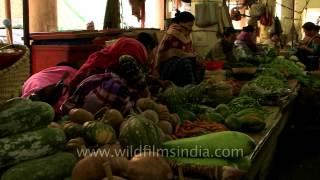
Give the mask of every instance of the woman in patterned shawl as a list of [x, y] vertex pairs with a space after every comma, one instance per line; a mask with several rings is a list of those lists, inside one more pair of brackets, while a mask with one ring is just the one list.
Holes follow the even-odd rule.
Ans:
[[198, 58], [195, 53], [192, 46], [192, 42], [190, 37], [195, 18], [191, 13], [187, 12], [181, 12], [177, 11], [174, 18], [173, 17], [172, 22], [159, 45], [157, 56], [157, 67], [159, 71], [160, 78], [164, 80], [169, 80], [179, 86], [184, 86], [188, 84], [192, 84], [199, 83], [203, 79], [204, 73], [204, 68], [199, 68], [203, 66], [198, 62]]

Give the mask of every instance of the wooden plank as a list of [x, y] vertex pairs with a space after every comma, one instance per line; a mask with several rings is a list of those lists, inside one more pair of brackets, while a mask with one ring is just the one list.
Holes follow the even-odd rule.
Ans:
[[6, 27], [7, 36], [7, 40], [9, 44], [13, 44], [12, 30], [12, 26], [11, 11], [11, 0], [5, 0], [5, 19], [9, 21], [10, 24], [7, 24]]

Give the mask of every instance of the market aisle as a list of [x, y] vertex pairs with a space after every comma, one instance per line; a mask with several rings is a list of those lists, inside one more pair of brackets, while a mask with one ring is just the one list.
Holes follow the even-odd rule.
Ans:
[[320, 133], [320, 127], [319, 108], [313, 107], [304, 106], [300, 104], [297, 104], [294, 110], [291, 118], [289, 122], [280, 137], [279, 143], [275, 157], [275, 164], [268, 179], [271, 180], [313, 180], [320, 179], [320, 145], [319, 141]]

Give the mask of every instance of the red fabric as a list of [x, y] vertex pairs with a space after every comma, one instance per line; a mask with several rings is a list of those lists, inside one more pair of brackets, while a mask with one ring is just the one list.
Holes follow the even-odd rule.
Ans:
[[206, 63], [206, 69], [209, 70], [217, 70], [222, 69], [224, 65], [224, 61], [210, 61]]
[[105, 48], [90, 55], [85, 63], [81, 67], [77, 72], [73, 79], [71, 80], [70, 85], [71, 89], [75, 88], [79, 83], [87, 77], [93, 74], [90, 74], [97, 69], [104, 69], [109, 68], [116, 69], [118, 65], [118, 60], [121, 55], [131, 55], [136, 59], [138, 63], [142, 65], [146, 64], [148, 59], [148, 55], [146, 50], [142, 43], [137, 40], [132, 38], [123, 37], [118, 39], [115, 43]]

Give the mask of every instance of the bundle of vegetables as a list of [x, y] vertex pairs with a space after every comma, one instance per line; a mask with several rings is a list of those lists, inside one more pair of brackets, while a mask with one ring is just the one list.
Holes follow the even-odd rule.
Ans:
[[268, 45], [267, 46], [263, 46], [262, 48], [264, 52], [265, 55], [269, 57], [274, 57], [278, 56], [278, 53], [276, 48]]
[[[199, 104], [186, 103], [184, 104], [178, 107], [180, 108], [178, 109], [177, 113], [182, 116], [179, 117], [181, 118], [186, 115], [182, 114], [186, 111], [190, 111], [191, 112], [196, 116], [198, 116], [195, 118], [199, 118], [199, 115], [208, 113], [213, 112], [214, 112], [215, 109], [211, 107], [205, 105]], [[193, 120], [191, 119], [186, 119], [189, 120]]]
[[279, 98], [284, 95], [288, 94], [290, 92], [288, 88], [286, 87], [284, 82], [274, 77], [261, 75], [262, 76], [259, 76], [253, 80], [248, 82], [247, 84], [243, 86], [240, 92], [240, 96], [244, 96], [243, 95], [251, 97], [255, 99], [261, 104], [266, 104], [270, 101], [273, 103], [278, 103]]
[[258, 68], [256, 75], [257, 76], [271, 76], [278, 79], [282, 81], [286, 81], [287, 80], [283, 74], [277, 69], [271, 68]]
[[227, 104], [230, 110], [230, 113], [236, 113], [242, 110], [247, 108], [251, 108], [262, 109], [262, 107], [259, 102], [255, 99], [251, 97], [247, 96], [240, 96], [233, 99]]
[[288, 60], [281, 56], [277, 56], [272, 62], [268, 64], [263, 64], [259, 67], [263, 68], [263, 67], [267, 68], [271, 68], [278, 69], [286, 78], [290, 79], [294, 79], [303, 75], [304, 73], [304, 69], [300, 66], [294, 62]]
[[202, 135], [214, 132], [225, 131], [229, 130], [225, 125], [217, 122], [211, 121], [198, 120], [193, 122], [188, 120], [186, 120], [180, 125], [176, 125], [174, 133], [170, 136], [174, 139], [178, 139], [182, 138], [193, 137]]
[[266, 125], [265, 119], [268, 117], [269, 113], [263, 110], [261, 110], [254, 108], [248, 108], [240, 111], [234, 114], [229, 115], [226, 119], [225, 122], [226, 126], [232, 130], [238, 131], [253, 132], [258, 132], [264, 129]]
[[220, 104], [227, 103], [233, 98], [233, 89], [232, 85], [228, 82], [224, 81], [216, 82], [210, 79], [206, 79], [208, 80], [204, 80], [199, 86], [204, 90], [202, 94], [202, 102], [201, 104], [207, 105], [211, 107], [215, 107]]

